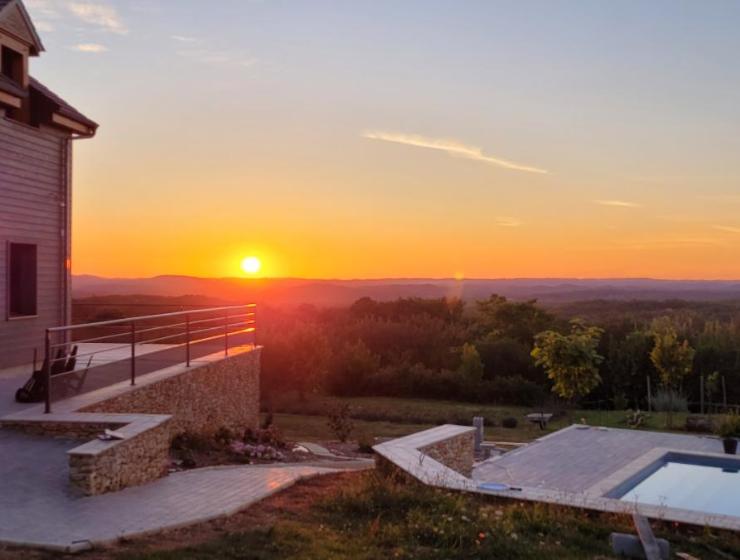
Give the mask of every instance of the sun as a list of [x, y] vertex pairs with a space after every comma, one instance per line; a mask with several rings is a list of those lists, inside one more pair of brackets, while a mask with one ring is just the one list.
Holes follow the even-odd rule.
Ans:
[[261, 263], [260, 259], [255, 256], [249, 256], [242, 259], [241, 264], [241, 269], [247, 274], [252, 275], [256, 274], [260, 271], [261, 267]]

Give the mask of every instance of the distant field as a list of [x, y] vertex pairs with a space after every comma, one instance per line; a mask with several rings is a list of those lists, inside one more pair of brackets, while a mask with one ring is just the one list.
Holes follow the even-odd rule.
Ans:
[[[349, 404], [356, 427], [355, 436], [359, 433], [365, 433], [375, 437], [396, 437], [445, 423], [471, 425], [473, 416], [484, 416], [486, 423], [486, 436], [488, 440], [514, 442], [526, 442], [584, 419], [587, 424], [619, 428], [628, 428], [625, 420], [626, 412], [620, 411], [577, 410], [551, 421], [546, 431], [528, 423], [524, 417], [527, 413], [541, 411], [533, 408], [486, 405], [462, 402], [376, 397], [349, 398], [309, 395], [302, 402], [297, 395], [287, 394], [273, 399], [275, 422], [289, 438], [329, 439], [333, 437], [326, 424], [326, 412], [339, 404]], [[663, 413], [652, 413], [643, 429], [664, 430], [667, 416]], [[518, 424], [515, 429], [501, 427], [502, 420], [508, 417], [517, 418]], [[678, 430], [683, 428], [686, 414], [674, 414], [674, 427]], [[544, 408], [545, 412], [553, 412]]]

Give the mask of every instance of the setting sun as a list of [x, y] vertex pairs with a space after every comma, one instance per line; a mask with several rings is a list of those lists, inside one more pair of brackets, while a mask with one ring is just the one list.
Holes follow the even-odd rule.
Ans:
[[241, 267], [243, 271], [247, 274], [253, 275], [259, 272], [261, 268], [261, 264], [260, 259], [254, 256], [250, 256], [244, 258], [241, 262]]

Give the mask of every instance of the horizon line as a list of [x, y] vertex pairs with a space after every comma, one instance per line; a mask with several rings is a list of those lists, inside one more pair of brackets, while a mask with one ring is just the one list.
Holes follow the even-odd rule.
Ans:
[[532, 276], [457, 278], [453, 276], [445, 277], [402, 276], [396, 277], [391, 276], [377, 277], [305, 277], [289, 276], [277, 277], [259, 276], [255, 277], [237, 276], [200, 276], [184, 274], [170, 274], [166, 273], [149, 276], [105, 276], [87, 273], [72, 274], [72, 278], [89, 277], [105, 280], [150, 280], [162, 278], [184, 278], [200, 280], [266, 281], [283, 281], [290, 280], [295, 281], [348, 282], [417, 281], [431, 282], [438, 281], [467, 282], [503, 281], [643, 281], [666, 282], [740, 282], [740, 278], [673, 278], [642, 276]]

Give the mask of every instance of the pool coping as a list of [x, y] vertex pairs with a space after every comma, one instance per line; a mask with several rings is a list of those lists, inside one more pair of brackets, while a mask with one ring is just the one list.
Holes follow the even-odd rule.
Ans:
[[[727, 455], [715, 453], [697, 452], [667, 448], [655, 448], [582, 492], [574, 492], [525, 486], [500, 490], [490, 490], [479, 487], [483, 482], [466, 477], [425, 455], [420, 449], [430, 443], [452, 437], [472, 428], [450, 425], [444, 425], [387, 442], [373, 447], [376, 452], [421, 482], [436, 487], [504, 498], [545, 503], [562, 506], [589, 509], [608, 513], [627, 514], [637, 513], [652, 519], [736, 531], [740, 531], [740, 517], [707, 513], [698, 511], [624, 501], [606, 495], [628, 479], [637, 475], [669, 453], [727, 460]], [[543, 437], [511, 453], [516, 453], [547, 438], [554, 436], [556, 432]], [[575, 424], [564, 429], [577, 429]]]

